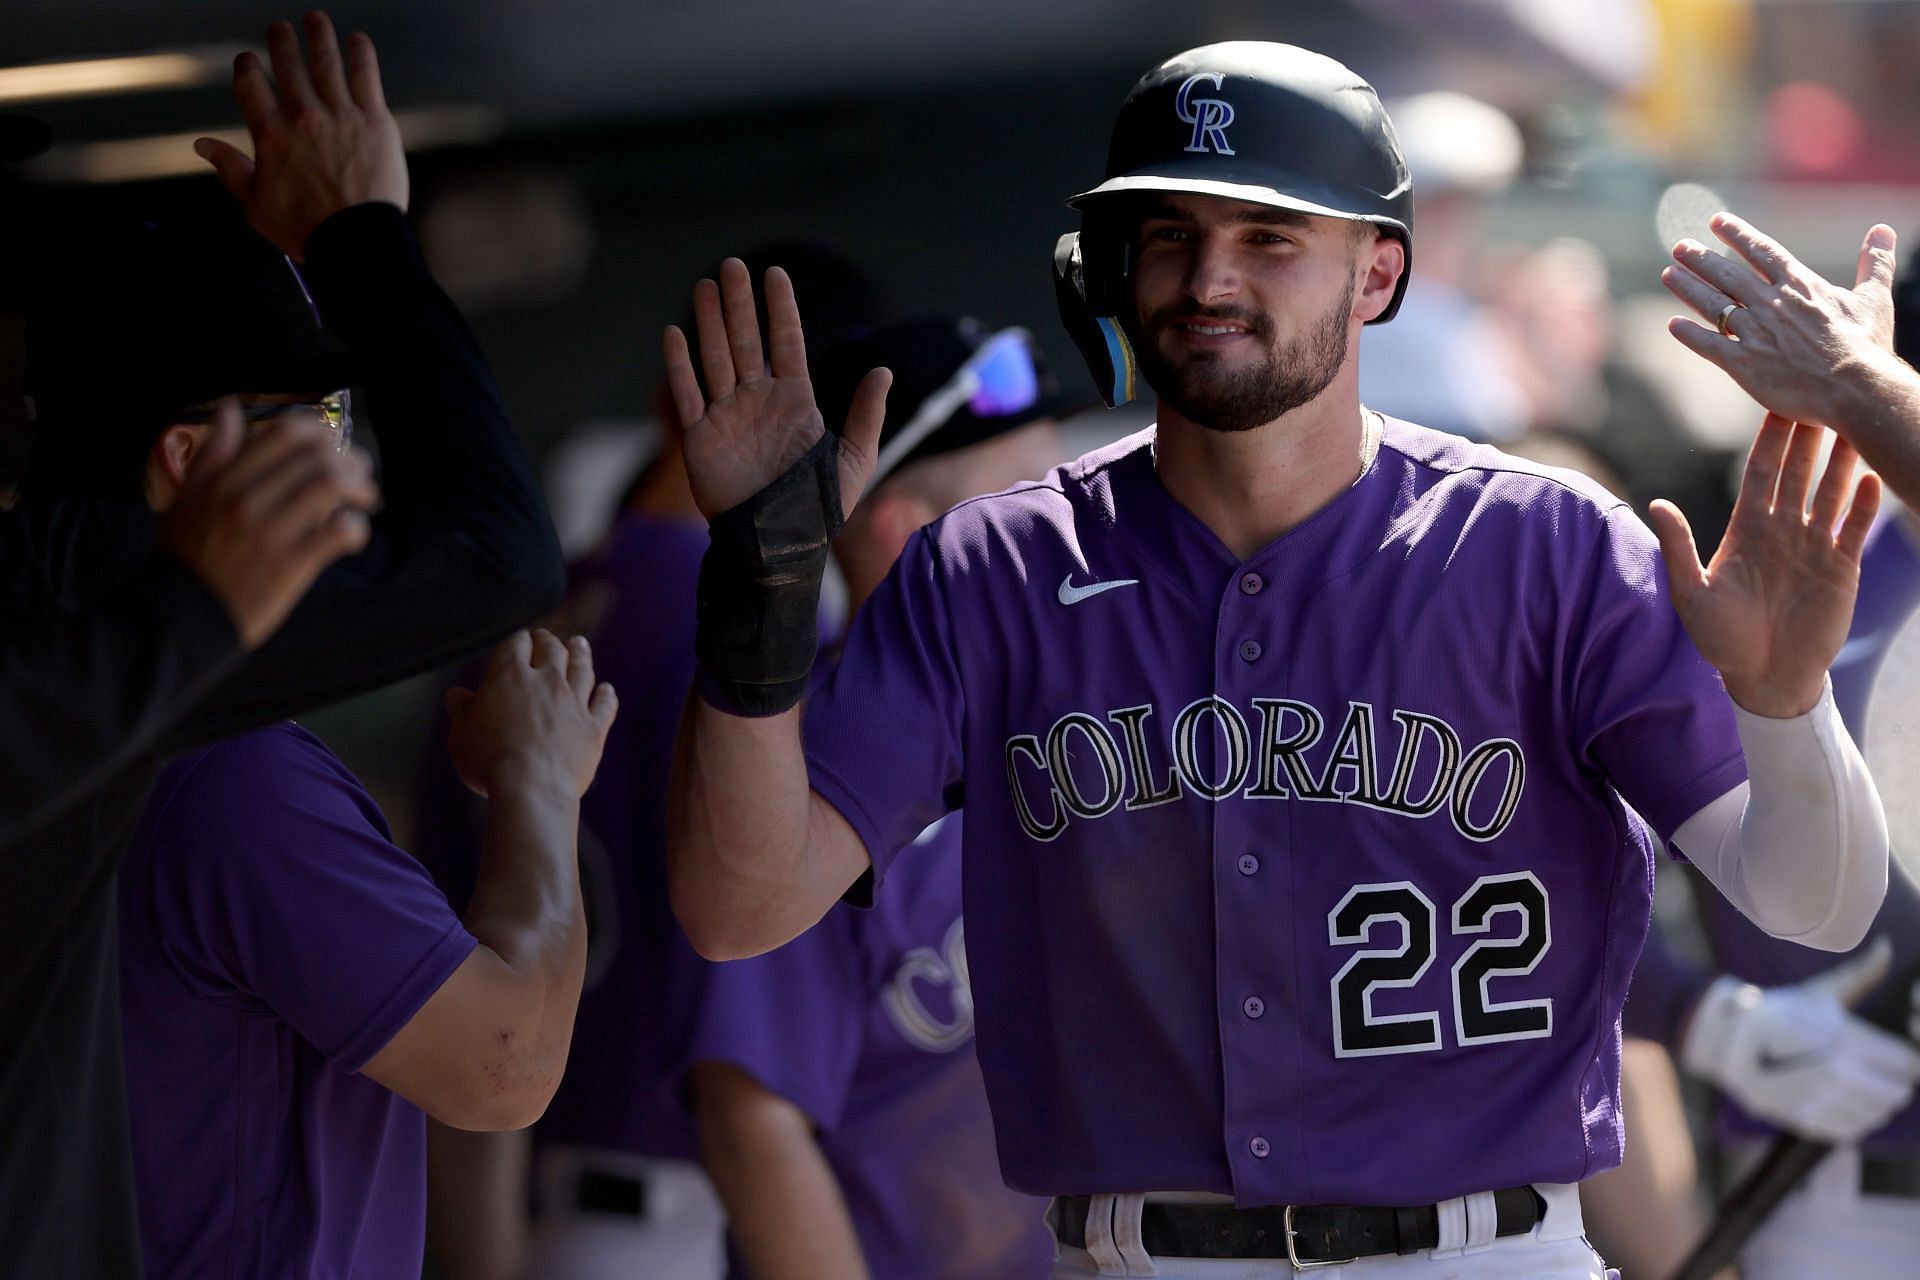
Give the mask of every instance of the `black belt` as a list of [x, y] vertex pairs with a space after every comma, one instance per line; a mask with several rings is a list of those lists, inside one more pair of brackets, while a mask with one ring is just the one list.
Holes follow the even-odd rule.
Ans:
[[[1440, 1236], [1439, 1210], [1434, 1205], [1412, 1208], [1330, 1205], [1243, 1208], [1228, 1204], [1199, 1204], [1146, 1201], [1141, 1210], [1142, 1247], [1152, 1257], [1288, 1259], [1297, 1266], [1308, 1263], [1331, 1264], [1384, 1254], [1408, 1255], [1438, 1247]], [[1497, 1238], [1530, 1232], [1545, 1214], [1545, 1201], [1531, 1185], [1494, 1191]], [[1060, 1244], [1085, 1249], [1090, 1196], [1057, 1196], [1047, 1217]]]
[[577, 1211], [643, 1219], [647, 1211], [646, 1184], [637, 1178], [590, 1168], [579, 1170], [574, 1189], [574, 1206]]
[[1861, 1159], [1861, 1174], [1860, 1189], [1863, 1194], [1909, 1198], [1920, 1198], [1920, 1159], [1908, 1154], [1899, 1155], [1864, 1153]]

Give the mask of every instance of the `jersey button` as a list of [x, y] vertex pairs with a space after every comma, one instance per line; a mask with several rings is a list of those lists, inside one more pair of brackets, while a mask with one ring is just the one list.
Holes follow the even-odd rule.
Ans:
[[1256, 1136], [1249, 1142], [1249, 1149], [1254, 1157], [1264, 1159], [1269, 1155], [1271, 1150], [1269, 1142], [1263, 1137]]
[[1239, 647], [1239, 656], [1245, 661], [1251, 663], [1256, 661], [1261, 657], [1262, 647], [1256, 640], [1245, 640]]
[[1245, 876], [1252, 876], [1258, 871], [1260, 864], [1256, 856], [1249, 853], [1240, 856], [1237, 863], [1238, 871]]
[[1249, 596], [1258, 594], [1264, 586], [1263, 578], [1257, 573], [1250, 572], [1243, 575], [1240, 580], [1240, 589]]
[[1265, 1007], [1262, 999], [1256, 996], [1248, 996], [1243, 1003], [1243, 1012], [1249, 1019], [1258, 1019], [1263, 1015]]

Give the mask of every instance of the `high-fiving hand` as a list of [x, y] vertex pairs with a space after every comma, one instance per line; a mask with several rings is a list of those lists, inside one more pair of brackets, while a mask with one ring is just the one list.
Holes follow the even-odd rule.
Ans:
[[516, 633], [496, 647], [478, 691], [457, 687], [448, 691], [449, 750], [459, 776], [474, 793], [490, 797], [509, 789], [532, 790], [563, 800], [578, 800], [592, 782], [608, 732], [617, 712], [617, 698], [611, 685], [596, 681], [590, 647], [585, 637], [573, 636], [564, 642], [544, 628]]
[[406, 209], [410, 184], [399, 128], [386, 105], [374, 46], [363, 32], [349, 38], [344, 63], [332, 22], [319, 10], [304, 18], [309, 53], [303, 61], [298, 39], [289, 23], [274, 23], [267, 36], [274, 78], [270, 81], [257, 55], [243, 52], [235, 61], [234, 91], [253, 142], [253, 157], [218, 139], [200, 138], [194, 147], [241, 206], [253, 228], [283, 252], [300, 261], [309, 234], [334, 213], [361, 203], [384, 202]]
[[1871, 362], [1892, 361], [1893, 306], [1891, 290], [1895, 275], [1895, 233], [1881, 224], [1870, 228], [1860, 250], [1853, 287], [1832, 284], [1801, 263], [1781, 245], [1736, 216], [1722, 212], [1712, 220], [1712, 230], [1744, 260], [1734, 261], [1693, 240], [1683, 240], [1673, 247], [1674, 262], [1660, 277], [1667, 288], [1708, 322], [1706, 326], [1678, 316], [1668, 326], [1677, 340], [1730, 374], [1738, 385], [1768, 410], [1791, 421], [1835, 427], [1845, 412], [1845, 400], [1860, 380], [1849, 372]]
[[[684, 433], [684, 456], [695, 501], [708, 520], [746, 500], [782, 474], [818, 442], [826, 429], [810, 383], [800, 316], [791, 281], [783, 269], [771, 268], [765, 278], [770, 363], [764, 355], [750, 274], [742, 260], [729, 258], [721, 267], [719, 283], [702, 279], [694, 289], [694, 312], [705, 391], [695, 373], [686, 335], [672, 325], [664, 332], [663, 349], [669, 386]], [[839, 443], [839, 483], [845, 513], [850, 513], [874, 466], [891, 372], [876, 368], [858, 386]]]
[[1819, 702], [1826, 672], [1845, 641], [1857, 593], [1862, 549], [1881, 497], [1878, 477], [1869, 471], [1854, 482], [1857, 454], [1845, 441], [1834, 437], [1832, 452], [1809, 509], [1807, 503], [1822, 443], [1830, 434], [1822, 428], [1768, 414], [1752, 446], [1734, 511], [1710, 565], [1702, 566], [1686, 516], [1669, 501], [1655, 501], [1650, 514], [1667, 566], [1673, 604], [1703, 657], [1721, 672], [1730, 696], [1750, 713], [1781, 718], [1803, 714]]

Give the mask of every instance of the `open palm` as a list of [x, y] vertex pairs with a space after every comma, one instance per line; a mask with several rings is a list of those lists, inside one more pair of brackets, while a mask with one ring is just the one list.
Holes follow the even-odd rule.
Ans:
[[1674, 606], [1703, 657], [1720, 671], [1734, 700], [1755, 714], [1784, 717], [1802, 714], [1818, 701], [1826, 672], [1846, 639], [1857, 592], [1861, 552], [1879, 502], [1879, 479], [1869, 472], [1854, 483], [1857, 453], [1838, 438], [1816, 490], [1812, 481], [1826, 430], [1768, 415], [1752, 447], [1731, 521], [1710, 565], [1702, 566], [1685, 516], [1671, 502], [1655, 502], [1651, 514], [1667, 565]]
[[[720, 281], [702, 280], [695, 287], [694, 310], [704, 391], [685, 336], [677, 326], [666, 329], [663, 346], [669, 386], [683, 429], [684, 457], [696, 505], [709, 520], [745, 501], [790, 468], [819, 441], [826, 429], [808, 375], [803, 332], [791, 281], [779, 267], [768, 270], [765, 281], [770, 361], [764, 357], [750, 274], [740, 259], [729, 259], [721, 266]], [[891, 374], [875, 369], [859, 384], [841, 436], [838, 455], [843, 514], [849, 513], [872, 472]]]

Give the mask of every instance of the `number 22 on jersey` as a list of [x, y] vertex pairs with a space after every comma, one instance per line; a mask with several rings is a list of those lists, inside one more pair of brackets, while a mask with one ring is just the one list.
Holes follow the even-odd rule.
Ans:
[[[1431, 900], [1410, 881], [1354, 885], [1328, 915], [1329, 942], [1336, 946], [1374, 943], [1377, 931], [1388, 934], [1398, 925], [1399, 946], [1371, 947], [1354, 953], [1331, 980], [1334, 1051], [1339, 1058], [1422, 1052], [1442, 1048], [1441, 1018], [1438, 1011], [1386, 1015], [1373, 1012], [1373, 995], [1378, 989], [1408, 988], [1422, 981], [1436, 955], [1436, 910]], [[1530, 975], [1551, 945], [1547, 894], [1531, 871], [1482, 876], [1452, 905], [1452, 935], [1491, 934], [1496, 917], [1509, 912], [1518, 916], [1518, 935], [1508, 938], [1483, 937], [1470, 944], [1452, 968], [1453, 1028], [1459, 1046], [1548, 1037], [1552, 1035], [1552, 998], [1496, 1002], [1488, 991], [1492, 980]]]

